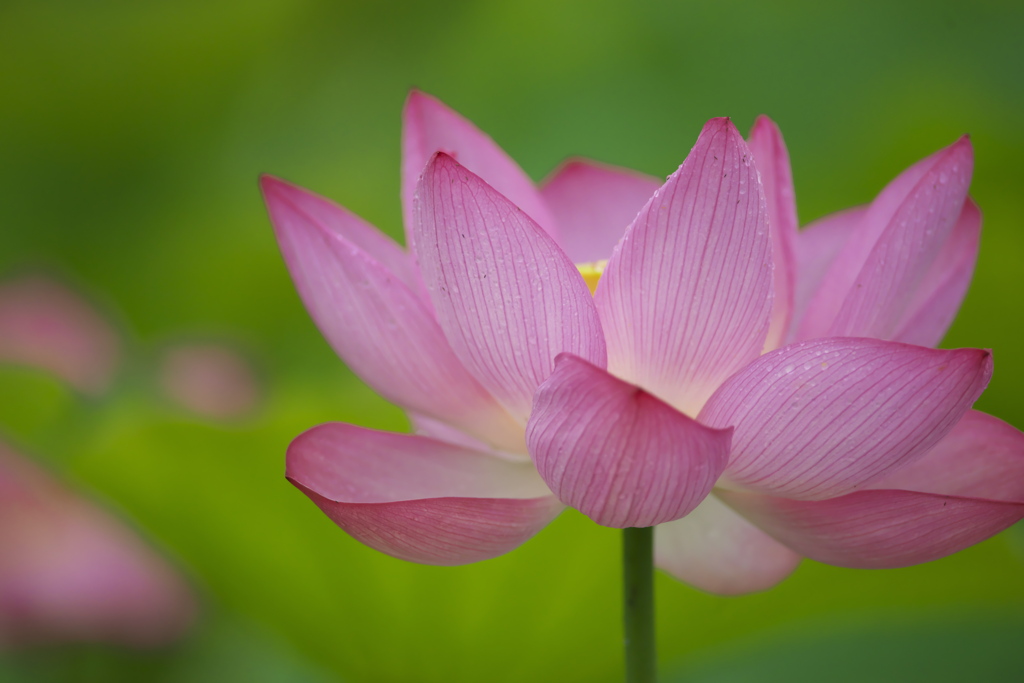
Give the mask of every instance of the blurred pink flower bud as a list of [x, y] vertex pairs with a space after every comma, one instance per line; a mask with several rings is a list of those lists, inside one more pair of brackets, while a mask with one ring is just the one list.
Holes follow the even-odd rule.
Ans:
[[0, 363], [5, 362], [30, 366], [48, 371], [82, 392], [101, 394], [109, 385], [120, 355], [120, 342], [115, 331], [84, 298], [69, 288], [45, 277], [32, 275], [9, 280], [0, 284]]
[[68, 491], [42, 470], [0, 443], [0, 649], [48, 642], [102, 642], [144, 647], [166, 644], [180, 636], [193, 623], [197, 608], [192, 592], [175, 570], [122, 523], [92, 504]]
[[229, 419], [239, 417], [251, 411], [257, 403], [261, 394], [259, 383], [251, 366], [241, 355], [226, 346], [210, 343], [196, 343], [174, 347], [166, 352], [161, 364], [160, 380], [163, 391], [172, 399], [195, 414], [217, 419]]

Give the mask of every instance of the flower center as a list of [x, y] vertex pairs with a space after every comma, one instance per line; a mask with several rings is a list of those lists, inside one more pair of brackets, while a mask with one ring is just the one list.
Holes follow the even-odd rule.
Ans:
[[608, 263], [608, 260], [600, 260], [576, 265], [585, 282], [593, 295], [596, 290], [599, 281]]

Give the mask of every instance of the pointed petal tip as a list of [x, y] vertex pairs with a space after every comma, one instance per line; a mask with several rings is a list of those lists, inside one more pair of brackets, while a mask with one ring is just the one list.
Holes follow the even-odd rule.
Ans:
[[263, 173], [258, 176], [258, 185], [263, 195], [266, 196], [275, 191], [288, 186], [288, 183], [277, 177], [266, 173]]
[[448, 122], [447, 125], [474, 125], [437, 97], [417, 88], [412, 88], [408, 93], [403, 110], [403, 119], [407, 124], [414, 120], [418, 120], [419, 125], [430, 125], [429, 121], [437, 119]]
[[736, 129], [730, 117], [713, 117], [707, 121], [702, 132], [709, 132], [722, 129]]
[[724, 133], [728, 138], [734, 141], [726, 144], [741, 144], [742, 147], [746, 147], [746, 142], [730, 117], [715, 117], [708, 120], [702, 129], [698, 139], [697, 145], [699, 145], [702, 139], [710, 140], [720, 133]]
[[333, 203], [300, 186], [273, 175], [264, 173], [259, 176], [258, 182], [260, 191], [266, 201], [288, 201], [297, 200], [302, 196], [314, 196], [328, 202]]
[[764, 129], [768, 129], [774, 132], [778, 132], [780, 127], [768, 116], [764, 114], [760, 114], [756, 118], [751, 130], [751, 137], [756, 133], [754, 132]]
[[426, 175], [428, 171], [432, 171], [437, 168], [457, 169], [464, 168], [454, 157], [443, 151], [436, 151], [430, 158], [424, 168], [421, 178]]
[[443, 106], [436, 98], [417, 88], [411, 88], [406, 98], [404, 111], [408, 112], [431, 106]]
[[565, 159], [559, 164], [555, 168], [552, 172], [539, 183], [539, 187], [544, 187], [560, 176], [570, 172], [588, 169], [595, 166], [602, 167], [606, 165], [580, 156], [572, 156]]
[[986, 378], [990, 378], [993, 372], [994, 364], [994, 358], [992, 349], [964, 349], [967, 351], [974, 352], [978, 357], [978, 362], [982, 369], [982, 374], [986, 376]]
[[945, 154], [941, 154], [937, 160], [937, 164], [943, 163], [944, 161], [953, 165], [955, 171], [955, 165], [962, 160], [969, 164], [973, 164], [974, 158], [974, 150], [972, 141], [970, 135], [965, 134], [956, 140], [955, 142], [945, 149]]

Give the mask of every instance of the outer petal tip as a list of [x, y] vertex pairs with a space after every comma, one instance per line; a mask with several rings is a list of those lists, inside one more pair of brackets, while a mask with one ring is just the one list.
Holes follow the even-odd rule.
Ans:
[[772, 119], [766, 115], [760, 113], [756, 118], [751, 130], [750, 137], [752, 138], [763, 135], [769, 135], [775, 138], [781, 138], [781, 132], [778, 125]]
[[969, 135], [964, 135], [946, 149], [946, 156], [951, 162], [950, 167], [953, 173], [958, 172], [957, 164], [965, 162], [968, 166], [968, 174], [973, 169], [974, 157], [975, 155], [972, 141]]
[[973, 154], [973, 145], [970, 134], [963, 134], [950, 148], [959, 149], [969, 149]]
[[440, 149], [458, 158], [466, 167], [515, 204], [547, 231], [557, 232], [554, 220], [534, 183], [516, 163], [486, 134], [465, 118], [436, 99], [418, 91], [412, 91], [409, 96], [403, 116], [402, 193], [408, 244], [415, 244], [416, 219], [413, 202], [418, 180], [430, 156]]
[[715, 117], [708, 120], [702, 129], [701, 136], [708, 134], [713, 134], [719, 132], [728, 132], [733, 134], [742, 139], [742, 136], [732, 121], [731, 117]]
[[424, 171], [426, 174], [426, 169], [439, 168], [449, 168], [460, 169], [464, 167], [451, 155], [444, 151], [436, 151], [430, 158]]
[[413, 112], [422, 107], [428, 107], [433, 106], [443, 110], [447, 108], [436, 98], [421, 90], [416, 88], [411, 88], [408, 94], [405, 102], [406, 112]]
[[265, 192], [268, 190], [273, 188], [275, 184], [282, 182], [281, 180], [271, 174], [261, 173], [258, 177], [258, 186]]
[[304, 191], [297, 186], [273, 175], [264, 173], [259, 176], [258, 181], [258, 185], [266, 203], [270, 206], [270, 203], [287, 199], [288, 194]]

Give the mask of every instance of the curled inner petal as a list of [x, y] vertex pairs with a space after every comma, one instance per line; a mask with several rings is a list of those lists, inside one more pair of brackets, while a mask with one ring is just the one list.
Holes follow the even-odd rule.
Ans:
[[707, 495], [727, 464], [732, 428], [712, 429], [690, 418], [640, 388], [616, 378], [600, 368], [570, 354], [560, 354], [551, 377], [539, 387], [527, 429], [527, 445], [539, 473], [558, 498], [603, 525], [617, 528], [650, 526], [677, 519], [692, 511]]

